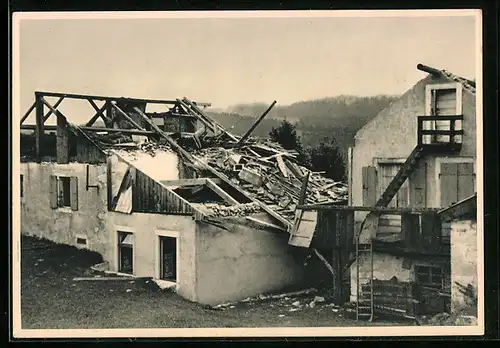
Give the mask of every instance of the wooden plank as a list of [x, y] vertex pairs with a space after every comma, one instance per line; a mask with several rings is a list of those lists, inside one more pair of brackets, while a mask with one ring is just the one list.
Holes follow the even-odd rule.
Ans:
[[134, 98], [124, 97], [102, 96], [96, 95], [88, 95], [69, 93], [46, 92], [36, 91], [35, 94], [39, 94], [43, 96], [52, 97], [64, 97], [70, 99], [82, 99], [89, 100], [87, 99], [106, 101], [121, 101], [136, 102], [156, 104], [175, 104], [176, 102], [175, 100], [149, 99]]
[[259, 124], [264, 118], [271, 110], [277, 102], [276, 99], [256, 121], [245, 134], [241, 137], [237, 143], [237, 146], [241, 146], [248, 138], [252, 132]]
[[27, 118], [28, 118], [31, 113], [35, 108], [36, 106], [36, 102], [34, 102], [30, 107], [28, 110], [23, 116], [20, 121], [21, 126]]
[[112, 211], [113, 202], [112, 189], [112, 162], [111, 157], [107, 157], [107, 184], [106, 189], [107, 187], [107, 199], [108, 211]]
[[190, 179], [168, 180], [164, 180], [160, 181], [163, 185], [168, 186], [190, 186], [205, 185], [207, 180], [208, 179], [210, 179], [213, 183], [218, 184], [222, 182], [219, 178], [199, 178], [195, 179]]
[[91, 127], [99, 117], [101, 117], [105, 123], [105, 125], [108, 125], [111, 121], [108, 117], [104, 115], [104, 111], [107, 110], [108, 105], [105, 103], [101, 108], [97, 109], [95, 114], [94, 115], [85, 125], [87, 127]]
[[378, 235], [389, 234], [398, 234], [401, 232], [402, 228], [402, 226], [401, 225], [397, 226], [391, 225], [381, 225], [379, 224], [377, 232], [377, 237]]
[[[134, 120], [117, 105], [116, 102], [111, 102], [111, 104], [116, 111], [131, 125], [137, 129], [142, 130], [144, 130], [141, 126], [137, 124]], [[141, 110], [137, 107], [134, 107], [134, 110]], [[147, 118], [147, 117], [145, 114], [144, 116]]]
[[474, 167], [474, 163], [459, 163], [457, 167], [458, 174], [458, 198], [457, 196], [458, 201], [465, 199], [474, 195], [475, 191], [475, 180]]
[[58, 208], [58, 184], [57, 177], [53, 175], [49, 175], [49, 185], [50, 195], [49, 200], [50, 206], [53, 210], [54, 209]]
[[194, 103], [186, 98], [183, 98], [183, 100], [178, 100], [178, 102], [183, 102], [185, 106], [185, 104], [189, 104], [194, 111], [199, 115], [206, 120], [207, 120], [213, 124], [218, 128], [232, 140], [236, 142], [238, 141], [238, 138], [226, 130], [225, 129], [224, 127], [207, 115], [200, 109], [196, 106], [196, 103]]
[[426, 207], [426, 185], [427, 165], [425, 162], [421, 161], [417, 166], [414, 171], [411, 175], [409, 179], [410, 201], [410, 206], [415, 207]]
[[437, 212], [443, 209], [441, 208], [414, 208], [410, 207], [402, 208], [373, 207], [359, 206], [335, 205], [319, 204], [310, 204], [308, 205], [297, 205], [297, 209], [307, 210], [328, 211], [360, 211], [371, 212], [369, 211], [391, 214], [413, 213], [428, 212]]
[[441, 171], [439, 177], [440, 181], [441, 203], [440, 201], [441, 207], [446, 207], [458, 201], [458, 164], [454, 163], [441, 163]]
[[285, 178], [288, 178], [288, 173], [287, 168], [285, 164], [281, 155], [278, 155], [276, 158], [278, 166], [278, 167]]
[[71, 177], [70, 180], [70, 186], [71, 204], [71, 208], [73, 211], [77, 211], [78, 209], [78, 191], [79, 193], [78, 186], [78, 178], [76, 177]]
[[262, 209], [289, 228], [291, 226], [290, 222], [274, 211], [267, 206], [267, 205], [251, 196], [237, 185], [232, 182], [229, 178], [212, 167], [204, 162], [199, 160], [186, 151], [175, 141], [171, 137], [166, 134], [155, 124], [138, 108], [134, 108], [145, 121], [161, 136], [175, 149], [186, 159], [192, 163], [202, 167], [202, 168], [207, 170], [237, 191], [248, 199], [258, 204]]
[[41, 161], [41, 157], [43, 156], [43, 152], [44, 128], [44, 124], [43, 120], [44, 112], [44, 108], [43, 97], [39, 94], [35, 94], [36, 104], [35, 108], [36, 116], [36, 127], [35, 131], [36, 141], [36, 153], [37, 161]]
[[269, 227], [269, 228], [281, 230], [282, 228], [283, 227], [264, 221], [263, 221], [254, 217], [248, 216], [245, 218], [250, 221], [254, 222], [265, 227]]
[[376, 193], [377, 183], [376, 168], [373, 166], [369, 166], [365, 167], [362, 167], [362, 178], [363, 200], [363, 206], [374, 206], [377, 200]]
[[45, 123], [47, 120], [54, 112], [53, 110], [57, 110], [58, 106], [61, 104], [64, 99], [64, 97], [62, 97], [54, 104], [53, 109], [50, 109], [46, 115], [44, 117], [43, 122]]
[[206, 179], [206, 186], [212, 190], [229, 204], [231, 205], [235, 205], [239, 204], [239, 202], [221, 188], [210, 179]]

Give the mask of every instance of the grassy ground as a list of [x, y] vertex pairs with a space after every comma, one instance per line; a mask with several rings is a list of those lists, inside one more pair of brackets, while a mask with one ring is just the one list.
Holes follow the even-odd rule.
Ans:
[[374, 325], [413, 325], [409, 323], [399, 323], [378, 321], [374, 323], [356, 323], [345, 310], [331, 307], [327, 302], [319, 303], [313, 308], [306, 307], [291, 313], [292, 303], [298, 300], [305, 304], [313, 298], [295, 298], [238, 304], [232, 308], [217, 310], [207, 308], [199, 304], [190, 302], [173, 293], [145, 287], [143, 281], [124, 280], [102, 281], [74, 281], [73, 278], [84, 276], [90, 266], [100, 262], [101, 258], [98, 254], [29, 237], [22, 237], [21, 304], [22, 325], [23, 329], [65, 329], [88, 328], [199, 328], [228, 327], [316, 327]]

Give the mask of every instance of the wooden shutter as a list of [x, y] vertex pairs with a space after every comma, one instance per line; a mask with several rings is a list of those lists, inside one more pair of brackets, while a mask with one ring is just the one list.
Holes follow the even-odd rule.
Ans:
[[421, 232], [422, 239], [420, 245], [422, 251], [436, 251], [439, 249], [441, 241], [441, 222], [440, 218], [437, 214], [433, 213], [422, 213], [422, 234]]
[[474, 195], [475, 191], [475, 184], [474, 163], [460, 163], [457, 165], [458, 185], [458, 198], [457, 196], [458, 201], [462, 200]]
[[421, 162], [417, 167], [410, 177], [409, 179], [410, 201], [410, 206], [419, 208], [426, 206], [426, 175], [427, 167], [426, 163]]
[[369, 166], [365, 167], [362, 167], [362, 177], [363, 199], [363, 206], [374, 206], [376, 202], [377, 183], [376, 168], [373, 166]]
[[76, 177], [71, 177], [70, 180], [70, 185], [71, 205], [71, 209], [75, 211], [78, 210], [78, 178]]
[[457, 163], [442, 163], [441, 166], [440, 179], [440, 183], [441, 207], [447, 207], [454, 203], [458, 201], [458, 167]]
[[52, 175], [49, 177], [50, 197], [50, 207], [55, 210], [58, 206], [58, 192], [57, 177]]
[[401, 215], [402, 231], [404, 244], [406, 248], [416, 250], [417, 248], [420, 236], [420, 220], [417, 214], [404, 213]]

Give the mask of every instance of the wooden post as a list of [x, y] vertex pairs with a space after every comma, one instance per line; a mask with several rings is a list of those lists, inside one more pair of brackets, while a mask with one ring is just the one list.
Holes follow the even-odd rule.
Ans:
[[56, 153], [57, 163], [61, 164], [65, 164], [69, 162], [69, 138], [67, 122], [65, 118], [59, 113], [57, 113], [57, 140]]
[[260, 123], [264, 118], [271, 110], [277, 102], [276, 99], [268, 108], [258, 119], [250, 128], [240, 139], [237, 143], [237, 146], [240, 146], [245, 142], [252, 132]]
[[112, 162], [111, 157], [107, 156], [107, 185], [106, 184], [107, 191], [107, 201], [108, 211], [112, 211], [113, 204], [112, 187]]
[[[64, 97], [62, 97], [54, 104], [53, 109], [56, 110], [58, 110], [57, 109], [64, 99]], [[46, 115], [44, 117], [44, 124], [47, 120], [54, 112], [51, 108]]]
[[40, 162], [43, 155], [43, 149], [44, 127], [44, 109], [43, 96], [39, 93], [35, 93], [35, 101], [36, 123], [35, 135], [36, 137], [36, 153], [37, 161]]
[[332, 212], [335, 223], [331, 225], [333, 225], [335, 230], [334, 231], [335, 238], [334, 239], [334, 244], [332, 256], [332, 266], [334, 270], [333, 274], [332, 285], [332, 295], [333, 303], [337, 305], [342, 304], [342, 280], [343, 278], [341, 264], [340, 260], [341, 256], [341, 240], [340, 235], [346, 227], [346, 219], [345, 212], [336, 211], [338, 212]]
[[31, 113], [35, 108], [36, 104], [36, 102], [31, 105], [31, 106], [21, 119], [20, 124], [22, 125], [24, 121], [28, 118]]

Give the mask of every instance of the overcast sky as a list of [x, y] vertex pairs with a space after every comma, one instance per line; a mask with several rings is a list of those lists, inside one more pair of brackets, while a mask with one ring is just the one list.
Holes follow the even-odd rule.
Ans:
[[[334, 17], [326, 18], [231, 18], [99, 19], [43, 20], [21, 19], [19, 35], [21, 111], [25, 112], [34, 101], [34, 90], [103, 95], [173, 99], [185, 96], [193, 100], [212, 102], [214, 108], [223, 108], [236, 103], [259, 102], [271, 103], [275, 98], [281, 106], [303, 100], [347, 94], [364, 96], [382, 94], [401, 94], [426, 75], [415, 67], [419, 63], [448, 70], [469, 78], [475, 78], [476, 50], [475, 16], [438, 17], [373, 18]], [[64, 101], [62, 112], [68, 112]]]

